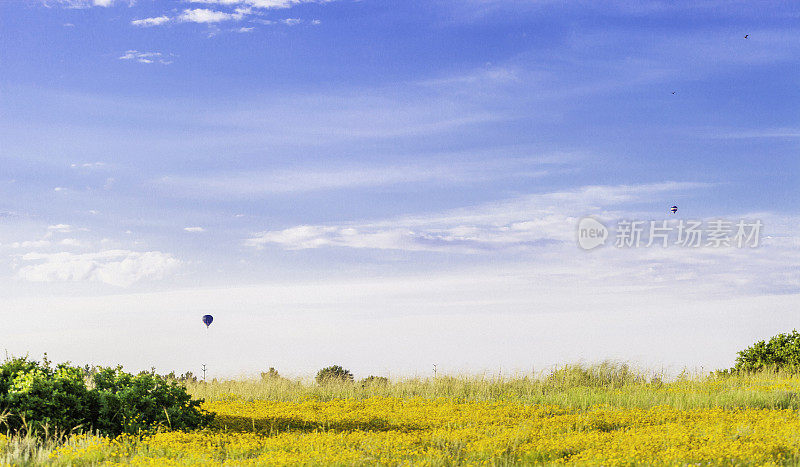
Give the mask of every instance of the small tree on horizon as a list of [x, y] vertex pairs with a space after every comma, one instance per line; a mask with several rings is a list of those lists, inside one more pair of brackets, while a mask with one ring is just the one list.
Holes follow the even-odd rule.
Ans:
[[273, 367], [270, 367], [268, 371], [266, 372], [262, 372], [260, 373], [262, 380], [274, 379], [278, 379], [282, 377], [280, 376], [279, 372]]
[[315, 379], [318, 384], [323, 384], [327, 382], [338, 381], [353, 381], [354, 377], [350, 371], [338, 365], [333, 365], [319, 370]]

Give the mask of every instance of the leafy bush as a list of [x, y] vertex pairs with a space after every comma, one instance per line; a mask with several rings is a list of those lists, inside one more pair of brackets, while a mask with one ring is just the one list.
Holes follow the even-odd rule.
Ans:
[[273, 367], [270, 367], [268, 371], [266, 372], [262, 372], [260, 373], [262, 380], [278, 379], [281, 378], [278, 371]]
[[0, 411], [10, 411], [9, 415], [5, 418], [4, 423], [9, 431], [16, 432], [22, 429], [29, 431], [44, 428], [56, 431], [70, 431], [91, 423], [96, 405], [96, 396], [86, 388], [82, 369], [62, 364], [52, 369], [45, 357], [42, 365], [24, 358], [9, 360], [0, 365]]
[[322, 384], [335, 381], [353, 381], [354, 379], [352, 373], [348, 370], [336, 365], [328, 367], [324, 368], [318, 371], [315, 379], [318, 384]]
[[362, 387], [366, 387], [385, 386], [389, 384], [388, 378], [384, 377], [370, 375], [366, 378], [362, 379], [360, 382]]
[[[18, 432], [22, 429], [29, 433], [39, 430], [49, 431], [98, 430], [105, 435], [133, 434], [162, 427], [181, 430], [197, 428], [207, 425], [214, 416], [200, 409], [201, 400], [192, 400], [183, 386], [153, 373], [145, 373], [134, 376], [117, 368], [94, 368], [88, 373], [86, 369], [60, 364], [52, 369], [46, 357], [41, 364], [22, 357], [6, 360], [0, 367], [0, 412], [10, 412], [4, 421], [8, 431]], [[88, 388], [85, 381], [90, 378], [94, 387]]]
[[762, 340], [739, 352], [735, 365], [730, 372], [750, 372], [764, 370], [779, 370], [795, 372], [800, 371], [800, 333], [794, 330], [790, 333], [776, 335], [768, 341]]
[[146, 431], [159, 426], [171, 429], [186, 430], [203, 426], [211, 421], [212, 416], [199, 409], [203, 400], [193, 400], [184, 387], [174, 381], [170, 381], [154, 373], [141, 373], [135, 376], [124, 372], [120, 367], [113, 369], [104, 367], [93, 379], [99, 402], [98, 408], [99, 414], [95, 428], [107, 434], [134, 433]]

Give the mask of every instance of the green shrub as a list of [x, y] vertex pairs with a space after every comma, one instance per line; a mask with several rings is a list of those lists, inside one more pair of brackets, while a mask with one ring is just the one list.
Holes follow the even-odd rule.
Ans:
[[[117, 368], [94, 368], [88, 373], [86, 369], [63, 364], [51, 368], [46, 356], [41, 364], [24, 358], [9, 359], [0, 366], [0, 412], [10, 413], [4, 420], [7, 431], [16, 432], [22, 430], [28, 433], [49, 431], [96, 430], [103, 434], [115, 436], [124, 433], [133, 434], [163, 428], [187, 430], [206, 426], [214, 416], [200, 409], [201, 400], [193, 400], [183, 386], [153, 373], [144, 373], [134, 376]], [[87, 389], [86, 378], [92, 379], [93, 387]]]
[[266, 380], [279, 379], [281, 378], [278, 371], [273, 367], [270, 367], [268, 371], [266, 372], [261, 372], [260, 375], [262, 379], [262, 380]]
[[336, 365], [324, 368], [318, 371], [315, 379], [318, 384], [323, 384], [335, 381], [343, 381], [345, 382], [354, 380], [352, 373], [348, 370]]
[[777, 335], [766, 341], [762, 340], [739, 352], [735, 365], [730, 372], [751, 372], [765, 370], [778, 370], [794, 372], [800, 371], [800, 333], [794, 330], [790, 333]]
[[366, 378], [365, 378], [360, 381], [362, 387], [366, 388], [367, 387], [385, 386], [389, 384], [388, 378], [384, 377], [370, 375]]
[[182, 385], [153, 373], [141, 373], [135, 376], [124, 372], [120, 366], [115, 369], [105, 368], [93, 376], [94, 388], [98, 396], [98, 415], [96, 429], [108, 434], [134, 433], [150, 430], [156, 427], [163, 427], [175, 430], [186, 430], [205, 426], [213, 417], [199, 408], [203, 400], [193, 400]]
[[54, 431], [70, 431], [83, 427], [92, 421], [93, 411], [96, 405], [96, 396], [86, 388], [82, 369], [62, 364], [52, 369], [46, 359], [41, 364], [22, 358], [8, 360], [0, 367], [0, 410], [11, 412], [4, 422], [9, 431], [16, 432], [23, 428], [29, 432], [44, 428]]

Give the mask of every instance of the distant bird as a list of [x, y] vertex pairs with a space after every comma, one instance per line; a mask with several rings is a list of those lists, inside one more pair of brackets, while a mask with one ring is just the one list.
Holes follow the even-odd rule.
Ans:
[[743, 37], [746, 39], [748, 39], [749, 35], [750, 34], [747, 34]]
[[673, 90], [671, 94], [675, 95], [677, 93], [674, 91]]
[[678, 211], [678, 207], [674, 205], [670, 208], [670, 211], [674, 214]]

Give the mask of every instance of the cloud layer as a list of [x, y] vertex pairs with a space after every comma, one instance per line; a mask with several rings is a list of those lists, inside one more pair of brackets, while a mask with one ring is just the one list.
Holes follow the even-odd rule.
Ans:
[[424, 216], [411, 216], [373, 222], [336, 225], [303, 225], [275, 231], [263, 231], [246, 240], [246, 245], [261, 248], [268, 244], [275, 244], [287, 249], [305, 249], [333, 246], [356, 248], [391, 249], [414, 251], [443, 251], [466, 252], [495, 251], [503, 249], [526, 248], [573, 241], [575, 224], [578, 217], [590, 214], [609, 216], [613, 214], [607, 208], [639, 198], [650, 198], [656, 195], [706, 187], [705, 183], [667, 182], [656, 184], [633, 186], [588, 186], [577, 190], [528, 195], [501, 201]]
[[[254, 235], [244, 241], [245, 245], [259, 249], [274, 247], [287, 250], [307, 250], [325, 248], [345, 248], [377, 251], [428, 252], [465, 255], [480, 263], [487, 259], [516, 269], [530, 267], [537, 280], [555, 287], [578, 283], [583, 290], [620, 289], [676, 290], [683, 294], [706, 296], [800, 292], [800, 281], [792, 271], [800, 266], [800, 240], [791, 226], [799, 220], [766, 213], [730, 213], [730, 219], [760, 219], [764, 226], [758, 248], [714, 247], [690, 248], [671, 245], [633, 248], [616, 248], [613, 235], [604, 248], [588, 252], [578, 248], [576, 238], [577, 220], [588, 215], [597, 216], [613, 229], [620, 219], [669, 219], [668, 202], [661, 202], [665, 209], [657, 213], [633, 211], [625, 207], [639, 199], [649, 205], [664, 197], [691, 190], [703, 190], [711, 184], [668, 182], [635, 186], [589, 186], [576, 190], [528, 195], [497, 202], [422, 216], [408, 216], [369, 222], [320, 225], [298, 225], [279, 230], [267, 230]], [[678, 222], [677, 218], [670, 218], [667, 225], [675, 229]]]
[[107, 250], [102, 252], [78, 254], [66, 252], [52, 253], [29, 253], [22, 255], [21, 259], [24, 265], [17, 272], [17, 278], [33, 282], [73, 282], [86, 281], [99, 282], [120, 287], [127, 287], [139, 281], [148, 280], [160, 280], [177, 268], [180, 262], [171, 255], [157, 251], [141, 252], [126, 250]]

